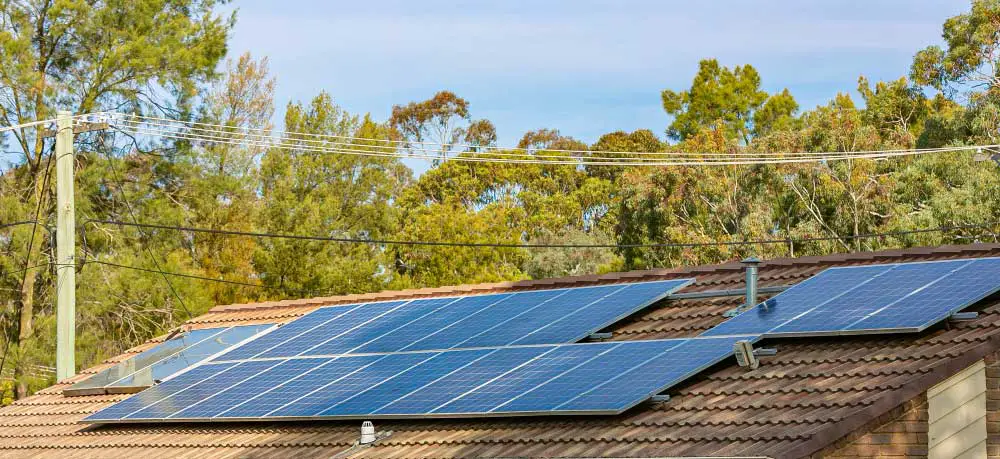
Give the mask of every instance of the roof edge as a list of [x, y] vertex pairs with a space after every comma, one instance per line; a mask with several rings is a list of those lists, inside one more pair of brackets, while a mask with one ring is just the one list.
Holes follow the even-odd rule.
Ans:
[[[664, 268], [556, 278], [459, 285], [398, 290], [391, 290], [369, 293], [239, 304], [219, 305], [210, 309], [208, 313], [218, 313], [277, 308], [317, 306], [398, 299], [428, 297], [459, 294], [482, 294], [500, 291], [541, 288], [555, 288], [613, 282], [626, 282], [655, 277], [673, 277], [690, 274], [703, 274], [724, 271], [743, 270], [742, 266], [737, 259], [723, 263], [686, 267]], [[852, 262], [921, 255], [986, 252], [1000, 250], [1000, 244], [982, 243], [962, 245], [950, 245], [826, 255], [791, 258], [778, 258], [764, 261], [761, 265], [762, 270], [769, 267]]]

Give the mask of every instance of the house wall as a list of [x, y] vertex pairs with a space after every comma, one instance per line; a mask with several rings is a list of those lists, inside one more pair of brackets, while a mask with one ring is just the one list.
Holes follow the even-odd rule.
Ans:
[[972, 365], [878, 419], [813, 457], [841, 459], [880, 457], [898, 459], [923, 458], [979, 458], [1000, 459], [1000, 352]]
[[982, 458], [987, 457], [987, 405], [985, 361], [979, 361], [928, 390], [926, 395], [928, 408], [928, 437], [929, 459], [959, 458], [964, 459]]

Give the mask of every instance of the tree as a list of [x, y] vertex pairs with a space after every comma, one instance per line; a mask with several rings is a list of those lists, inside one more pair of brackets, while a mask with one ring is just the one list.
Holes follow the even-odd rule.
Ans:
[[928, 110], [928, 101], [920, 89], [909, 84], [905, 77], [891, 82], [877, 82], [873, 88], [868, 80], [863, 76], [858, 80], [858, 90], [866, 104], [862, 114], [865, 119], [865, 123], [878, 129], [883, 138], [892, 138], [892, 143], [903, 147], [912, 148], [916, 142], [916, 137]]
[[571, 137], [561, 135], [558, 129], [541, 129], [525, 133], [517, 145], [518, 149], [525, 149], [531, 152], [535, 152], [545, 150], [556, 150], [585, 151], [589, 148], [586, 144]]
[[[6, 126], [53, 117], [57, 108], [70, 109], [77, 113], [87, 113], [110, 108], [125, 110], [160, 109], [182, 114], [199, 85], [213, 76], [216, 65], [226, 52], [226, 39], [233, 21], [213, 13], [219, 2], [214, 0], [156, 0], [89, 2], [65, 0], [0, 1], [0, 48], [4, 57], [0, 62], [0, 125]], [[51, 212], [51, 190], [44, 185], [49, 167], [47, 142], [32, 129], [14, 132], [13, 142], [23, 153], [27, 173], [21, 176], [21, 198], [43, 210], [39, 227], [45, 226]], [[34, 337], [38, 270], [31, 270], [8, 308], [17, 310], [17, 333], [9, 336], [13, 348], [28, 346]], [[26, 248], [20, 254], [28, 266], [39, 263], [42, 244], [32, 245], [31, 251]], [[16, 378], [22, 378], [28, 361], [20, 359], [14, 364]], [[28, 386], [18, 383], [17, 397], [27, 396]], [[28, 240], [45, 240], [39, 229]]]
[[[406, 105], [397, 105], [393, 107], [389, 123], [396, 130], [406, 139], [411, 142], [410, 147], [417, 143], [426, 141], [435, 142], [442, 146], [428, 148], [431, 150], [440, 149], [439, 156], [444, 157], [462, 138], [466, 131], [462, 128], [461, 123], [470, 121], [469, 108], [469, 102], [449, 91], [440, 91], [430, 99], [420, 102], [412, 102]], [[423, 147], [415, 147], [419, 152]]]
[[479, 151], [487, 148], [496, 146], [497, 139], [497, 135], [495, 127], [489, 120], [481, 119], [472, 122], [467, 128], [461, 130], [463, 139], [466, 145], [468, 145], [471, 151]]
[[1000, 0], [973, 0], [970, 12], [951, 17], [943, 25], [943, 37], [946, 43], [946, 50], [936, 45], [927, 47], [916, 54], [911, 69], [911, 77], [916, 84], [933, 87], [952, 99], [959, 91], [967, 90], [969, 103], [965, 121], [971, 141], [976, 142], [996, 143], [1000, 137], [1000, 18]]
[[[187, 192], [179, 201], [187, 211], [185, 225], [218, 230], [252, 232], [259, 208], [256, 196], [258, 185], [258, 163], [264, 150], [257, 146], [201, 142], [192, 146], [183, 165]], [[224, 129], [235, 134], [250, 129], [262, 129], [255, 134], [266, 135], [270, 130], [274, 107], [273, 99], [275, 80], [270, 76], [267, 58], [256, 61], [247, 53], [228, 63], [225, 77], [208, 93], [199, 118], [202, 122], [228, 126]], [[252, 262], [257, 242], [254, 238], [215, 234], [195, 233], [190, 250], [195, 262], [207, 277], [244, 281], [256, 275]], [[210, 285], [214, 304], [230, 304], [244, 301], [258, 293], [239, 286], [219, 283]]]
[[[275, 148], [265, 153], [261, 165], [261, 210], [257, 227], [267, 232], [354, 238], [386, 239], [397, 232], [398, 217], [392, 198], [409, 181], [409, 171], [395, 157], [317, 154], [290, 148]], [[387, 281], [385, 254], [382, 247], [370, 244], [354, 244], [267, 238], [260, 241], [253, 263], [270, 296], [300, 296], [380, 291]], [[320, 93], [309, 105], [291, 104], [286, 109], [285, 124], [288, 131], [302, 133], [304, 141], [308, 134], [359, 138], [351, 143], [354, 148], [373, 145], [390, 138], [390, 130], [366, 117], [361, 119], [342, 110], [327, 93]]]
[[973, 0], [970, 12], [952, 17], [945, 21], [942, 34], [947, 46], [947, 51], [936, 45], [927, 47], [916, 54], [911, 69], [911, 77], [917, 84], [929, 86], [939, 90], [956, 90], [963, 87], [971, 87], [977, 90], [991, 92], [1000, 87], [1000, 19], [1000, 0]]
[[[651, 130], [641, 129], [630, 133], [617, 131], [602, 135], [591, 148], [591, 155], [606, 158], [625, 159], [629, 158], [638, 159], [640, 156], [629, 153], [655, 153], [664, 151], [665, 145]], [[614, 181], [622, 174], [625, 168], [618, 166], [599, 165], [595, 166], [587, 165], [586, 170], [591, 176], [598, 177]]]
[[[750, 143], [753, 137], [762, 133], [793, 114], [798, 107], [787, 90], [774, 96], [770, 104], [768, 94], [760, 88], [761, 80], [755, 68], [749, 65], [739, 66], [732, 70], [722, 66], [714, 58], [700, 61], [699, 69], [690, 89], [678, 93], [671, 90], [664, 90], [661, 95], [664, 110], [675, 118], [667, 130], [668, 137], [675, 140], [684, 140], [702, 130], [721, 123], [727, 136], [741, 140], [745, 145]], [[764, 124], [758, 128], [754, 125], [758, 121]], [[766, 108], [758, 117], [757, 111]]]

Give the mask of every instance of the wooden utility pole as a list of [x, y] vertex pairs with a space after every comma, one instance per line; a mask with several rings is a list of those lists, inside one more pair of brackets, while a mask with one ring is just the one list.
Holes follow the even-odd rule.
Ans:
[[56, 239], [56, 262], [57, 280], [56, 287], [57, 339], [56, 372], [58, 381], [75, 375], [75, 292], [76, 288], [75, 235], [75, 207], [74, 174], [75, 161], [73, 145], [75, 134], [105, 129], [108, 123], [75, 123], [75, 118], [70, 111], [59, 111], [57, 115], [56, 130], [41, 130], [42, 137], [55, 137], [56, 173], [56, 212], [57, 216]]
[[57, 350], [56, 363], [57, 379], [62, 380], [75, 375], [75, 291], [76, 287], [75, 238], [74, 151], [73, 152], [74, 130], [72, 113], [67, 111], [58, 111], [55, 148], [57, 193], [56, 205], [57, 221]]

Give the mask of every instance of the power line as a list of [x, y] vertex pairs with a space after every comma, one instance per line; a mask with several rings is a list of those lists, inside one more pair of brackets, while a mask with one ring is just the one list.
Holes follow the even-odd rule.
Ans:
[[682, 157], [678, 159], [669, 159], [669, 154], [662, 154], [666, 159], [627, 157], [632, 153], [621, 153], [622, 157], [597, 159], [588, 157], [528, 155], [532, 159], [508, 159], [501, 153], [462, 152], [453, 157], [440, 154], [411, 154], [395, 151], [378, 151], [362, 145], [356, 145], [351, 148], [344, 148], [333, 146], [309, 146], [293, 140], [281, 139], [271, 142], [249, 141], [218, 136], [208, 136], [193, 134], [135, 128], [130, 131], [140, 135], [155, 136], [177, 140], [197, 141], [236, 146], [253, 146], [266, 149], [283, 149], [298, 154], [322, 154], [439, 160], [480, 163], [589, 166], [638, 166], [653, 167], [676, 166], [719, 166], [804, 163], [856, 159], [885, 159], [903, 156], [912, 156], [939, 153], [969, 151], [976, 147], [952, 147], [921, 150], [909, 150], [868, 153], [846, 153], [812, 154], [805, 156], [788, 155], [784, 157], [776, 154], [750, 158], [725, 156], [721, 158], [701, 157], [715, 154], [701, 154]]
[[[185, 278], [202, 281], [265, 289], [268, 285], [229, 280], [168, 271], [160, 269], [153, 269], [121, 264], [93, 258], [87, 258], [84, 263], [92, 263], [130, 270], [145, 272], [169, 276]], [[296, 295], [320, 295], [327, 296], [337, 294], [329, 291], [311, 290], [293, 290], [292, 293]]]
[[[317, 144], [321, 146], [378, 148], [380, 152], [396, 154], [401, 148], [439, 154], [452, 153], [454, 148], [462, 145], [415, 142], [424, 145], [432, 145], [433, 148], [421, 147], [414, 149], [409, 141], [402, 141], [298, 132], [278, 132], [277, 137], [268, 133], [252, 134], [251, 131], [262, 131], [256, 128], [240, 127], [213, 124], [178, 121], [149, 121], [150, 118], [141, 117], [146, 120], [141, 122], [124, 120], [120, 125], [134, 129], [140, 129], [150, 132], [162, 132], [195, 136], [205, 139], [229, 139], [236, 135], [244, 142], [271, 142], [287, 140], [296, 144]], [[639, 156], [652, 156], [660, 158], [681, 157], [713, 157], [730, 158], [742, 156], [756, 157], [763, 156], [818, 156], [829, 155], [835, 153], [795, 152], [740, 152], [718, 153], [678, 152], [623, 152], [592, 150], [575, 150], [539, 149], [547, 153], [566, 153], [576, 155], [585, 155], [587, 159], [622, 160], [622, 155]], [[478, 149], [463, 153], [506, 157], [567, 159], [566, 155], [547, 156], [543, 154], [529, 153], [511, 153], [515, 151], [530, 152], [531, 150], [516, 147], [476, 146], [463, 146]], [[836, 152], [836, 153], [853, 154], [897, 152], [910, 150], [886, 150], [882, 151]], [[184, 129], [189, 132], [168, 131], [170, 128]], [[211, 126], [216, 129], [196, 127], [190, 125]], [[393, 145], [371, 145], [375, 143], [388, 143]], [[151, 118], [155, 120], [166, 120], [163, 118]], [[608, 158], [600, 155], [615, 155]], [[329, 139], [349, 139], [331, 141]]]
[[[213, 125], [227, 130], [213, 130], [201, 128], [187, 128], [187, 132], [170, 130], [155, 124], [145, 128], [141, 123], [127, 122], [115, 123], [117, 129], [127, 130], [137, 134], [163, 137], [178, 140], [199, 141], [240, 146], [287, 149], [295, 152], [401, 158], [411, 158], [496, 163], [554, 165], [633, 166], [689, 166], [722, 165], [779, 164], [855, 159], [884, 159], [893, 157], [964, 151], [970, 151], [978, 146], [947, 147], [923, 149], [891, 150], [855, 152], [741, 153], [603, 152], [617, 156], [611, 157], [596, 157], [594, 152], [578, 151], [586, 156], [557, 156], [538, 154], [524, 154], [497, 152], [463, 152], [456, 156], [442, 157], [453, 151], [446, 149], [417, 150], [424, 154], [402, 153], [397, 146], [388, 147], [384, 146], [312, 140], [305, 137], [323, 138], [320, 134], [293, 133], [294, 137], [259, 135], [236, 137], [232, 127]], [[358, 139], [358, 142], [371, 142], [378, 139]], [[652, 155], [657, 157], [630, 157], [634, 155]], [[995, 146], [988, 145], [981, 148], [991, 148]]]
[[35, 220], [25, 220], [27, 221], [22, 221], [9, 223], [5, 224], [0, 224], [0, 229], [4, 229], [4, 228], [20, 226], [30, 224], [38, 224], [39, 222]]
[[[128, 200], [125, 190], [123, 182], [119, 176], [117, 170], [114, 165], [114, 158], [107, 152], [105, 152], [107, 157], [109, 167], [117, 184], [123, 202], [131, 218], [134, 222], [139, 223]], [[163, 275], [164, 281], [175, 298], [176, 298], [190, 320], [193, 315], [167, 276]], [[142, 244], [149, 255], [149, 257], [157, 270], [161, 269], [157, 260], [151, 249], [147, 245]], [[142, 235], [141, 229], [139, 234]]]
[[361, 238], [348, 238], [270, 233], [263, 233], [144, 223], [133, 223], [111, 220], [88, 220], [82, 225], [85, 233], [87, 223], [203, 233], [235, 236], [333, 242], [342, 243], [381, 245], [430, 246], [481, 248], [555, 248], [572, 249], [595, 248], [682, 248], [787, 244], [843, 240], [866, 239], [971, 229], [987, 229], [996, 228], [1000, 223], [993, 223], [941, 226], [927, 229], [907, 230], [879, 233], [869, 233], [854, 235], [752, 240], [742, 241], [725, 241], [690, 243], [608, 244], [561, 244], [467, 243], [435, 241], [386, 240]]
[[[450, 153], [455, 147], [471, 150], [464, 153], [496, 154], [498, 153], [484, 153], [480, 150], [532, 152], [533, 149], [517, 147], [462, 144], [458, 143], [446, 144], [435, 142], [368, 138], [353, 136], [299, 132], [284, 132], [261, 128], [234, 126], [219, 124], [180, 120], [140, 115], [122, 115], [115, 113], [104, 113], [113, 122], [120, 121], [127, 125], [147, 125], [162, 128], [180, 125], [191, 131], [218, 134], [229, 136], [244, 132], [244, 136], [264, 140], [274, 140], [274, 132], [280, 137], [300, 142], [307, 138], [326, 139], [334, 139], [336, 142], [323, 141], [326, 145], [359, 146], [357, 141], [365, 144], [380, 143], [392, 145], [394, 149], [403, 148], [412, 149], [414, 145], [430, 146], [436, 149], [417, 148], [421, 150], [439, 153]], [[624, 152], [604, 150], [534, 149], [552, 153], [566, 153], [591, 156], [598, 155], [615, 155], [614, 157], [602, 159], [618, 159], [622, 155], [630, 155], [639, 156], [646, 155], [667, 157], [672, 156], [721, 157], [748, 156], [827, 156], [839, 154], [862, 154], [949, 151], [953, 147], [940, 148], [873, 150], [850, 152], [752, 152], [712, 153], [684, 152]], [[538, 157], [534, 154], [507, 154], [505, 156]], [[968, 149], [977, 147], [954, 147], [954, 149]], [[118, 119], [122, 116], [138, 120]], [[991, 145], [984, 148], [997, 146]], [[449, 148], [444, 150], [438, 148]]]
[[156, 273], [162, 275], [179, 277], [229, 284], [243, 286], [261, 288], [265, 285], [227, 280], [187, 274], [171, 272], [160, 269], [152, 269], [120, 264], [92, 258], [87, 258], [84, 263], [92, 263], [127, 269], [152, 273]]

